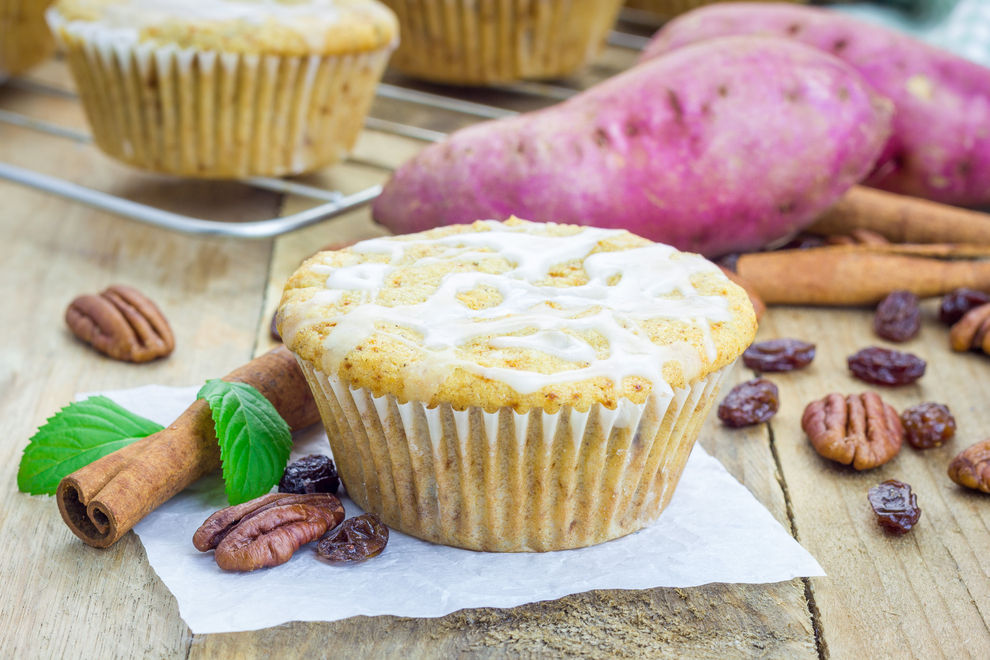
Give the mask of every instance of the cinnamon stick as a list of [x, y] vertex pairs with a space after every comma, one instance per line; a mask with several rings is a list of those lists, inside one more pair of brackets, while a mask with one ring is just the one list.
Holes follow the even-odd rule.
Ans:
[[875, 232], [893, 242], [906, 243], [970, 243], [990, 245], [990, 214], [975, 211], [855, 185], [838, 202], [807, 228], [808, 232], [824, 235], [841, 235], [864, 229]]
[[[178, 419], [165, 429], [106, 456], [65, 477], [58, 486], [56, 498], [62, 518], [73, 533], [89, 545], [103, 548], [112, 545], [146, 515], [197, 479], [220, 468], [220, 455], [210, 410], [205, 400], [197, 400]], [[278, 347], [228, 374], [223, 380], [246, 383], [254, 387], [273, 404], [292, 430], [303, 428], [319, 421], [319, 413], [304, 376], [292, 354], [283, 347]]]
[[990, 256], [990, 246], [920, 245], [860, 245], [856, 246], [834, 246], [800, 250], [786, 250], [745, 254], [738, 258], [736, 272], [749, 283], [767, 304], [834, 305], [869, 305], [877, 303], [894, 290], [908, 290], [923, 298], [942, 295], [960, 287], [990, 290], [990, 260], [980, 259]]
[[757, 322], [761, 320], [766, 311], [766, 306], [756, 290], [742, 277], [734, 271], [724, 266], [719, 267], [727, 277], [733, 282], [745, 290], [754, 308], [754, 311]]

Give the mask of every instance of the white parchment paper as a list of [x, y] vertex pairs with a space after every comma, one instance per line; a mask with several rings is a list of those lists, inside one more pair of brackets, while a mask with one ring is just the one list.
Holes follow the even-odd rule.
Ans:
[[[596, 589], [635, 589], [694, 586], [713, 582], [766, 583], [825, 574], [818, 563], [719, 462], [696, 445], [672, 501], [657, 523], [632, 535], [589, 548], [547, 553], [484, 553], [439, 546], [393, 531], [384, 554], [355, 566], [328, 565], [315, 558], [315, 544], [300, 549], [286, 565], [245, 574], [227, 573], [217, 568], [211, 553], [199, 553], [191, 544], [192, 535], [205, 518], [226, 504], [219, 476], [202, 479], [145, 518], [135, 527], [155, 571], [176, 597], [181, 615], [194, 634], [253, 630], [292, 621], [330, 621], [358, 615], [441, 616], [459, 609], [477, 607], [510, 607]], [[193, 401], [197, 388], [146, 387], [103, 393], [123, 406], [164, 425], [174, 420]], [[325, 435], [318, 428], [296, 436], [293, 459], [312, 453], [331, 453]], [[348, 518], [363, 513], [353, 502], [343, 497]]]

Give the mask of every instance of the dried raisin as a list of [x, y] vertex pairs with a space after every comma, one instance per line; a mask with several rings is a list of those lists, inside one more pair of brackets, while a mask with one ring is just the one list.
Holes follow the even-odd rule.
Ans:
[[868, 347], [857, 352], [847, 358], [847, 366], [855, 377], [868, 383], [891, 386], [906, 385], [914, 382], [924, 375], [926, 367], [926, 362], [913, 354], [879, 347]]
[[362, 561], [378, 555], [384, 550], [389, 538], [389, 530], [376, 515], [368, 513], [345, 520], [337, 530], [323, 537], [317, 545], [317, 553], [326, 560], [337, 563], [353, 563]]
[[336, 493], [339, 486], [339, 481], [334, 462], [326, 455], [309, 455], [287, 466], [278, 487], [278, 492], [285, 493], [311, 494], [316, 493]]
[[899, 535], [910, 531], [920, 518], [921, 511], [917, 504], [916, 495], [912, 493], [911, 488], [908, 484], [895, 480], [888, 480], [870, 489], [868, 493], [868, 499], [880, 526], [890, 533]]
[[754, 379], [735, 386], [726, 396], [718, 408], [718, 417], [726, 425], [735, 428], [765, 422], [772, 418], [779, 408], [779, 395], [777, 387], [770, 381], [763, 379]]
[[743, 354], [743, 361], [746, 366], [758, 372], [786, 372], [802, 368], [811, 363], [815, 356], [816, 345], [799, 340], [787, 338], [780, 338], [752, 344]]
[[879, 337], [895, 342], [904, 342], [916, 336], [920, 330], [921, 322], [921, 316], [918, 296], [908, 291], [899, 290], [892, 292], [877, 306], [873, 322], [874, 331]]
[[966, 288], [959, 288], [945, 295], [942, 299], [939, 311], [939, 318], [942, 323], [949, 326], [953, 325], [961, 319], [971, 309], [990, 302], [990, 294], [977, 290]]
[[901, 415], [901, 420], [905, 430], [907, 442], [917, 449], [926, 449], [939, 447], [954, 436], [956, 429], [956, 423], [948, 408], [942, 404], [930, 402], [926, 402], [908, 408]]

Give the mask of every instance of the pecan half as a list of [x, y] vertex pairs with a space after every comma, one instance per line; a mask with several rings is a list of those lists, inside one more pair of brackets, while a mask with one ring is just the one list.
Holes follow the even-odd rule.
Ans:
[[174, 337], [168, 321], [153, 302], [134, 288], [115, 284], [98, 295], [86, 295], [75, 298], [66, 310], [65, 319], [72, 332], [81, 340], [91, 345], [98, 351], [118, 360], [134, 362], [145, 362], [169, 355], [175, 347]]
[[315, 494], [274, 494], [266, 495], [246, 503], [221, 510], [210, 516], [193, 536], [194, 546], [203, 552], [215, 548], [215, 559], [219, 567], [225, 570], [250, 571], [260, 568], [274, 566], [287, 562], [299, 547], [315, 540], [344, 520], [344, 510], [338, 498], [331, 494], [319, 493]]
[[959, 453], [951, 462], [948, 469], [948, 474], [952, 481], [963, 486], [981, 491], [990, 494], [990, 439], [986, 439], [971, 446]]
[[824, 457], [852, 467], [857, 470], [871, 469], [887, 462], [899, 452], [903, 442], [904, 432], [901, 421], [895, 409], [886, 403], [874, 391], [861, 394], [845, 396], [835, 393], [827, 395], [824, 399], [808, 404], [802, 416], [802, 426], [815, 450]]
[[975, 349], [990, 354], [990, 302], [976, 307], [965, 313], [950, 329], [950, 345], [953, 351], [963, 352]]

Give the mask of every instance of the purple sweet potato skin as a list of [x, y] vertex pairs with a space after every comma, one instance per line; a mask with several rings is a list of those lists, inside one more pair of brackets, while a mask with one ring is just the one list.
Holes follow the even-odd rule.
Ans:
[[871, 170], [889, 134], [890, 103], [874, 93], [851, 67], [831, 56], [789, 40], [759, 37], [730, 37], [687, 47], [614, 77], [564, 103], [537, 112], [471, 126], [426, 149], [398, 169], [372, 208], [375, 220], [399, 234], [433, 227], [515, 215], [525, 219], [626, 229], [650, 239], [710, 256], [755, 249], [800, 230]]
[[755, 3], [733, 3], [699, 8], [672, 21], [659, 31], [642, 55], [645, 61], [686, 45], [719, 36], [749, 34], [785, 36], [840, 57], [857, 69], [876, 90], [894, 102], [893, 130], [877, 168], [865, 183], [887, 190], [953, 204], [971, 206], [990, 204], [990, 69], [921, 42], [905, 34], [863, 22], [835, 12], [801, 6]]

